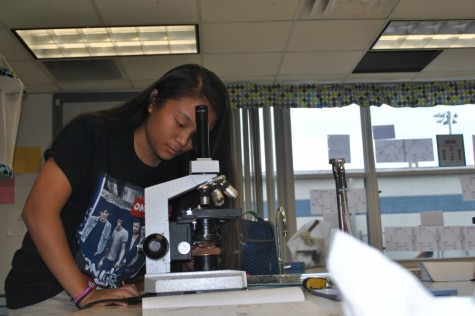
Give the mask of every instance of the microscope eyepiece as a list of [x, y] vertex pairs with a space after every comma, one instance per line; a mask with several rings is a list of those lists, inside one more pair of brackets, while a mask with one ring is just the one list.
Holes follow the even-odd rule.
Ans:
[[196, 123], [197, 128], [196, 141], [196, 153], [198, 158], [210, 158], [209, 140], [208, 117], [208, 107], [205, 105], [197, 105], [195, 109]]

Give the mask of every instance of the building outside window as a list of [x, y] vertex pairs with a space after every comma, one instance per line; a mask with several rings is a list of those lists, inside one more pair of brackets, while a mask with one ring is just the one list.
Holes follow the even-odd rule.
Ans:
[[[329, 197], [336, 190], [328, 160], [332, 157], [344, 157], [349, 189], [347, 193], [355, 236], [368, 243], [367, 212], [380, 217], [382, 245], [386, 254], [395, 259], [409, 259], [419, 257], [455, 257], [474, 256], [475, 247], [473, 219], [475, 215], [475, 199], [473, 195], [475, 178], [474, 165], [475, 105], [425, 107], [421, 108], [394, 108], [386, 105], [366, 107], [363, 111], [357, 104], [338, 108], [306, 109], [291, 109], [293, 158], [294, 166], [297, 222], [298, 227], [315, 218], [323, 219], [335, 225], [336, 199], [333, 203]], [[365, 159], [373, 159], [372, 163], [365, 161], [363, 131], [368, 128], [368, 121], [360, 118], [367, 109], [370, 114], [371, 145], [374, 155]], [[366, 201], [367, 184], [372, 173], [377, 178], [378, 199]], [[372, 205], [378, 203], [379, 214], [372, 212]], [[371, 164], [375, 166], [374, 170], [370, 169]]]

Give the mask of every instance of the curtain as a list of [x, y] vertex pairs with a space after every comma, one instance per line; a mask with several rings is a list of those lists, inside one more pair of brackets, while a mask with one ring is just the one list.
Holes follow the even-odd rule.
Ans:
[[13, 177], [13, 157], [21, 109], [22, 98], [24, 91], [24, 87], [20, 80], [16, 78], [13, 72], [9, 69], [1, 66], [5, 62], [0, 55], [0, 181], [12, 179]]
[[385, 104], [395, 107], [427, 107], [439, 105], [452, 105], [475, 104], [475, 80], [471, 81], [418, 82], [390, 84], [334, 84], [330, 85], [308, 84], [282, 84], [262, 85], [249, 83], [235, 84], [228, 85], [232, 108], [246, 108], [270, 106], [292, 108], [317, 108], [340, 107], [352, 104], [357, 104], [361, 106], [378, 106]]

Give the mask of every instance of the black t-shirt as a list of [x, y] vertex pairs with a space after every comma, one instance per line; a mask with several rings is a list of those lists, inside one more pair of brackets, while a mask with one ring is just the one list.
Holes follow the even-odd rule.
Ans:
[[[134, 276], [140, 267], [137, 263], [137, 256], [133, 260], [136, 265], [132, 268], [126, 266], [132, 262], [131, 257], [122, 257], [121, 262], [111, 262], [109, 266], [102, 264], [108, 260], [104, 260], [98, 269], [100, 259], [107, 256], [125, 241], [132, 238], [132, 226], [134, 221], [140, 221], [140, 225], [144, 225], [143, 207], [138, 211], [134, 205], [143, 201], [143, 188], [148, 187], [183, 175], [183, 171], [175, 161], [163, 162], [157, 167], [146, 166], [135, 154], [133, 139], [133, 132], [120, 131], [106, 126], [102, 119], [94, 117], [87, 117], [67, 126], [54, 141], [51, 148], [45, 152], [45, 159], [52, 157], [67, 177], [72, 187], [72, 193], [60, 214], [71, 252], [82, 271], [102, 287], [113, 287], [124, 278]], [[12, 263], [12, 268], [5, 282], [5, 289], [8, 308], [15, 309], [35, 304], [58, 294], [63, 289], [42, 260], [28, 232], [24, 238], [21, 248], [15, 253]], [[106, 208], [109, 214], [106, 222], [99, 217]], [[94, 229], [96, 222], [101, 222], [103, 227], [102, 233], [98, 233], [98, 228]], [[97, 238], [96, 242], [84, 242], [90, 238]], [[94, 260], [95, 266], [91, 269], [91, 264]], [[112, 270], [112, 264], [114, 275], [108, 273]], [[121, 231], [113, 235], [116, 230]]]

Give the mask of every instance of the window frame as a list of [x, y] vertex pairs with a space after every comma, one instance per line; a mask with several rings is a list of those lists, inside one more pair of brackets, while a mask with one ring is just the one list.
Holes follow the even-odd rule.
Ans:
[[[378, 183], [379, 179], [387, 177], [452, 174], [473, 174], [475, 166], [453, 167], [428, 167], [413, 169], [388, 170], [382, 169], [377, 170], [375, 161], [373, 135], [371, 120], [371, 107], [360, 106], [360, 114], [364, 162], [364, 170], [347, 170], [347, 178], [356, 178], [364, 180], [366, 192], [367, 214], [368, 244], [384, 252], [382, 219], [380, 205], [380, 193]], [[302, 172], [294, 173], [292, 161], [292, 146], [290, 108], [274, 107], [273, 114], [274, 126], [280, 126], [271, 133], [266, 130], [265, 138], [269, 138], [271, 134], [273, 139], [263, 141], [276, 143], [273, 152], [266, 148], [266, 155], [270, 152], [276, 157], [275, 175], [264, 171], [269, 191], [269, 181], [275, 180], [277, 191], [275, 198], [276, 203], [282, 204], [282, 200], [288, 205], [286, 209], [288, 218], [294, 220], [288, 227], [289, 232], [288, 236], [292, 236], [297, 230], [296, 222], [297, 216], [295, 201], [295, 185], [287, 185], [299, 180], [306, 180], [333, 179], [332, 171], [324, 172]], [[396, 260], [409, 266], [421, 261], [416, 259]], [[439, 258], [430, 260], [473, 260], [473, 257], [467, 257], [457, 258]], [[265, 120], [269, 121], [269, 112], [265, 112]], [[271, 216], [268, 220], [275, 221]], [[268, 162], [270, 158], [266, 156]]]

